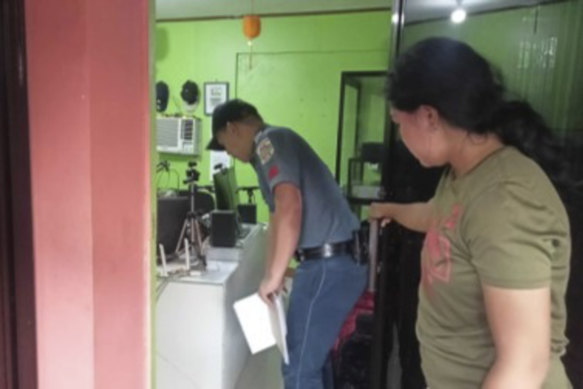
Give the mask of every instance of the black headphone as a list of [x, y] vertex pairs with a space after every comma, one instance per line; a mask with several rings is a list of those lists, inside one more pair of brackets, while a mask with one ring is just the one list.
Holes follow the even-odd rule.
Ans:
[[199, 102], [200, 95], [200, 91], [198, 86], [194, 81], [188, 80], [182, 85], [181, 97], [183, 101], [189, 105], [193, 105]]
[[167, 84], [162, 81], [156, 82], [156, 106], [157, 112], [161, 113], [165, 111], [168, 105], [169, 95], [169, 89]]

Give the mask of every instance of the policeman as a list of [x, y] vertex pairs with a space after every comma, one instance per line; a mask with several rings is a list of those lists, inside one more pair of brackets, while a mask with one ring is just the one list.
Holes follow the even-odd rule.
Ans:
[[358, 220], [353, 214], [329, 170], [306, 141], [290, 129], [266, 124], [254, 106], [236, 98], [215, 108], [212, 119], [212, 139], [206, 149], [225, 150], [239, 161], [251, 163], [256, 172], [262, 193], [270, 211], [266, 268], [264, 277], [259, 287], [259, 294], [268, 304], [271, 295], [281, 290], [285, 272], [294, 253], [300, 262], [295, 273], [287, 317], [287, 342], [290, 359], [289, 365], [283, 365], [285, 389], [309, 389], [332, 388], [332, 375], [329, 354], [345, 319], [363, 291], [366, 283], [367, 268], [354, 253], [353, 232], [359, 228]]

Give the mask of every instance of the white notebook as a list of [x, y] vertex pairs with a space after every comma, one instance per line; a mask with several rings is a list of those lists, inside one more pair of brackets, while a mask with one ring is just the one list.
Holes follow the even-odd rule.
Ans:
[[255, 354], [272, 346], [277, 345], [282, 355], [284, 363], [289, 364], [289, 358], [286, 340], [287, 331], [283, 299], [280, 294], [275, 295], [273, 307], [268, 306], [256, 293], [239, 300], [234, 303], [234, 308], [245, 337], [252, 354]]

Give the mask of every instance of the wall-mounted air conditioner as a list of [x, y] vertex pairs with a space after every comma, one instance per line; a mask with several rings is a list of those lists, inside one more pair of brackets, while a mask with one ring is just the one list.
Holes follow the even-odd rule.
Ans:
[[161, 152], [178, 154], [193, 155], [200, 155], [201, 151], [201, 120], [197, 118], [170, 118], [162, 117], [157, 119], [157, 151]]

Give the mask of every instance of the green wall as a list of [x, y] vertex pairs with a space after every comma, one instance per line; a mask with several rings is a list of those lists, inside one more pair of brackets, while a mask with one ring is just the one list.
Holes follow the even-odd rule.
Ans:
[[[371, 76], [355, 75], [350, 77], [350, 81], [346, 83], [345, 94], [342, 145], [342, 165], [340, 171], [340, 182], [343, 187], [348, 183], [348, 158], [360, 155], [361, 143], [370, 142], [383, 142], [384, 138], [385, 123], [387, 119], [385, 90], [386, 80], [383, 71], [383, 76]], [[380, 173], [379, 169], [370, 170], [370, 166], [366, 165], [364, 171], [363, 182], [369, 184], [380, 183]], [[360, 91], [357, 90], [357, 84]], [[358, 110], [358, 119], [356, 114]]]
[[456, 25], [447, 20], [443, 20], [406, 25], [404, 31], [404, 48], [421, 39], [430, 36], [447, 36], [467, 42], [483, 55], [502, 72], [508, 89], [516, 97], [528, 100], [545, 118], [554, 130], [563, 133], [583, 129], [583, 111], [580, 107], [583, 96], [582, 83], [582, 71], [575, 71], [575, 63], [581, 63], [583, 49], [580, 37], [583, 33], [583, 1], [571, 0], [556, 3], [485, 14], [469, 15], [464, 23]]
[[[291, 127], [305, 138], [333, 171], [335, 167], [341, 71], [382, 70], [387, 69], [390, 26], [390, 11], [377, 11], [342, 14], [274, 17], [262, 17], [262, 33], [253, 42], [253, 52], [251, 56], [243, 32], [241, 19], [169, 22], [159, 22], [156, 26], [156, 81], [163, 80], [169, 85], [172, 98], [166, 113], [176, 113], [181, 86], [188, 79], [194, 80], [201, 88], [206, 81], [225, 81], [229, 83], [230, 98], [239, 97], [255, 104], [266, 121], [271, 124]], [[239, 185], [253, 185], [257, 182], [251, 167], [239, 163], [235, 163]], [[160, 153], [156, 158], [170, 161], [172, 167], [183, 177], [188, 158]], [[210, 183], [209, 156], [206, 150], [200, 159], [201, 185]], [[210, 136], [210, 118], [204, 115], [202, 103], [194, 113], [203, 119], [203, 144], [207, 143]], [[262, 221], [268, 220], [266, 209], [260, 200], [259, 217]], [[167, 177], [160, 177], [159, 187], [165, 186]], [[170, 182], [177, 182], [175, 175]]]
[[[359, 145], [366, 142], [378, 142], [383, 143], [384, 139], [384, 135], [385, 123], [388, 118], [388, 114], [386, 111], [387, 104], [385, 90], [385, 81], [378, 78], [363, 81], [363, 87], [361, 103], [362, 109], [362, 116], [360, 120]], [[363, 173], [363, 182], [371, 184], [376, 184], [380, 185], [381, 177], [380, 165], [374, 166], [367, 164]]]

